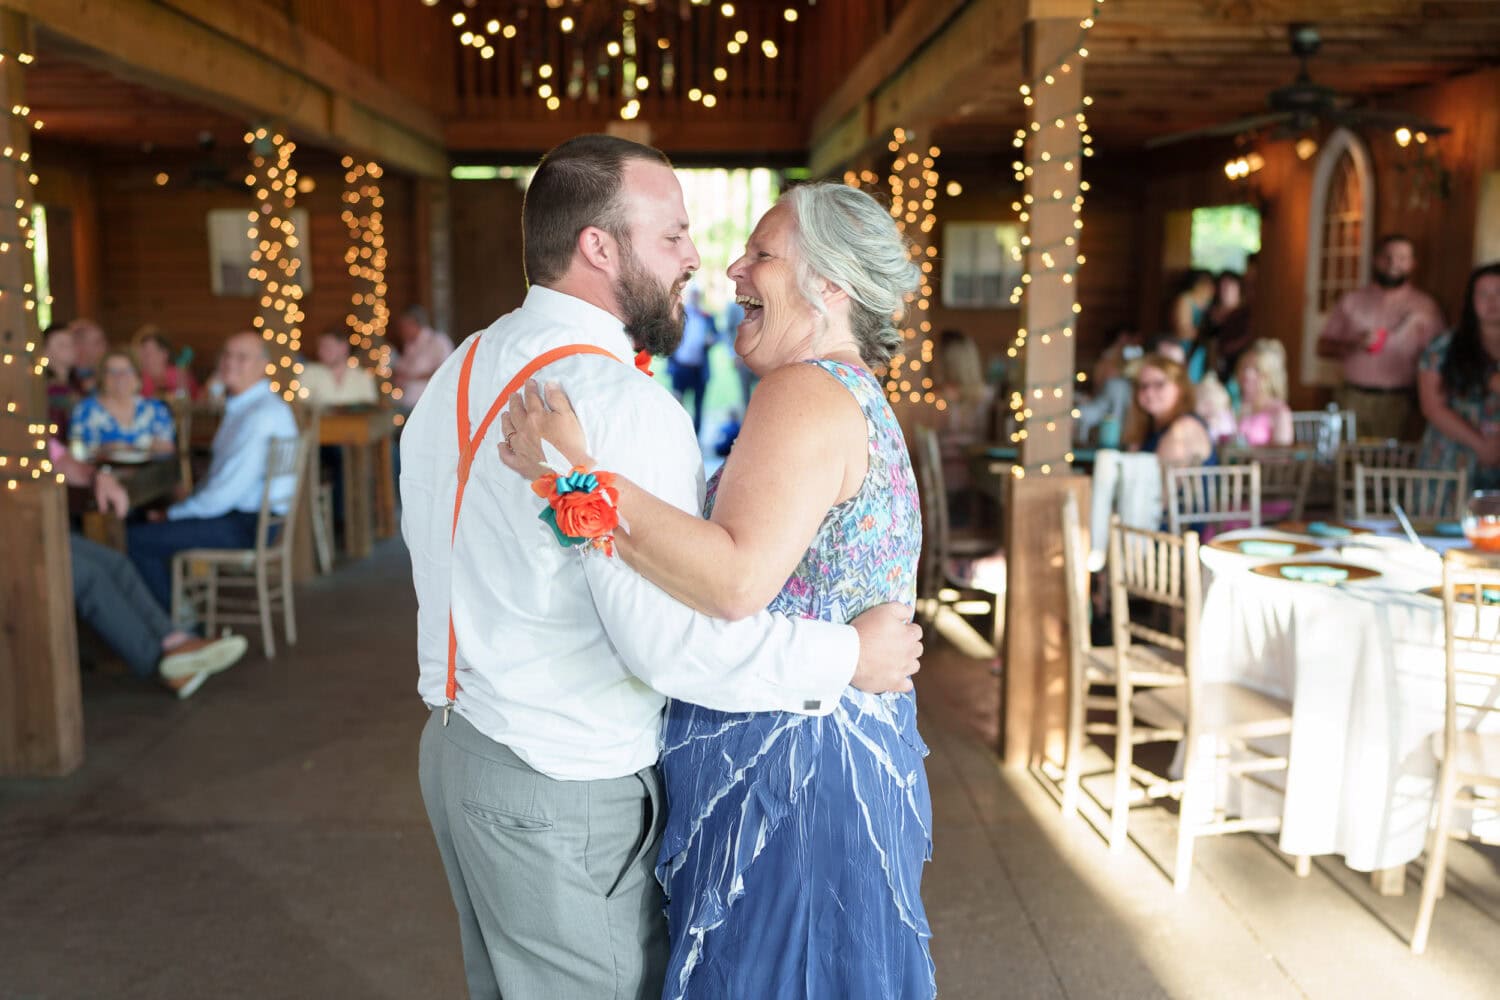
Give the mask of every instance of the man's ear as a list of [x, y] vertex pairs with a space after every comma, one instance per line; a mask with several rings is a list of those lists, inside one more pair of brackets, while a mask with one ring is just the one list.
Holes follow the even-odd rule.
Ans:
[[618, 243], [611, 234], [597, 226], [586, 226], [579, 233], [577, 244], [577, 251], [587, 265], [594, 269], [607, 272], [612, 274], [618, 263], [619, 255]]

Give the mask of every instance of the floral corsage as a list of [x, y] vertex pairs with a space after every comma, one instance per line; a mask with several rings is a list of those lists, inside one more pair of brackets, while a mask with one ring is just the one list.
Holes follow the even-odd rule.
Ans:
[[560, 544], [567, 547], [587, 544], [609, 556], [613, 556], [613, 531], [619, 525], [618, 492], [614, 485], [614, 473], [575, 466], [568, 474], [548, 473], [531, 482], [533, 491], [547, 501], [548, 506], [538, 517], [551, 528]]

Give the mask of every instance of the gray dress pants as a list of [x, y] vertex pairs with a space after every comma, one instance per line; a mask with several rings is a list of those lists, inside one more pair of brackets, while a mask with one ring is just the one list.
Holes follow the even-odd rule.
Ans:
[[78, 617], [92, 627], [127, 664], [134, 675], [144, 678], [154, 677], [163, 652], [161, 642], [173, 629], [170, 618], [149, 591], [134, 566], [124, 554], [74, 533], [69, 540], [75, 605]]
[[535, 771], [504, 746], [483, 735], [455, 711], [445, 728], [441, 711], [434, 711], [421, 735], [420, 785], [458, 914], [466, 976], [472, 1000], [656, 1000], [661, 994], [667, 951], [664, 900], [653, 871], [665, 816], [661, 788], [654, 767], [615, 780], [559, 781]]

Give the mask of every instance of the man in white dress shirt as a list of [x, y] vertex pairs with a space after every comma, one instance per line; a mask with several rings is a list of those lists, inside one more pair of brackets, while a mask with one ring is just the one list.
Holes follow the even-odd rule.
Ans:
[[833, 710], [847, 684], [878, 692], [908, 687], [921, 638], [907, 611], [884, 605], [848, 626], [762, 614], [734, 623], [712, 620], [678, 603], [616, 559], [560, 547], [539, 516], [541, 501], [498, 459], [498, 440], [478, 443], [457, 517], [461, 372], [472, 351], [466, 419], [476, 429], [504, 385], [541, 354], [577, 344], [609, 355], [568, 356], [547, 366], [545, 378], [563, 382], [602, 466], [686, 510], [701, 511], [705, 481], [691, 420], [669, 392], [631, 366], [637, 349], [669, 355], [682, 331], [681, 289], [699, 264], [679, 186], [666, 158], [651, 148], [608, 136], [580, 136], [549, 152], [531, 181], [522, 215], [530, 290], [523, 305], [468, 340], [432, 378], [401, 439], [403, 520], [418, 601], [419, 692], [433, 711], [421, 738], [421, 787], [457, 909], [470, 997], [653, 997], [659, 994], [666, 954], [663, 900], [653, 874], [664, 809], [655, 763], [666, 696], [729, 711], [783, 710], [819, 716]]
[[[235, 334], [225, 343], [217, 372], [227, 394], [223, 417], [212, 444], [212, 458], [208, 472], [194, 493], [167, 509], [164, 518], [127, 528], [127, 551], [156, 599], [170, 612], [171, 560], [177, 552], [191, 548], [252, 548], [265, 484], [269, 442], [278, 438], [297, 438], [298, 430], [291, 407], [271, 389], [265, 374], [268, 357], [262, 337], [249, 331]], [[278, 513], [285, 513], [295, 484], [289, 476], [272, 485], [272, 507]]]

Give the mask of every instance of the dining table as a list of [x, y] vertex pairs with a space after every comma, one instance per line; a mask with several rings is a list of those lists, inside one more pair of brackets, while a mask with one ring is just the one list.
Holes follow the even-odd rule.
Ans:
[[[1228, 813], [1249, 816], [1280, 815], [1279, 848], [1292, 856], [1338, 855], [1351, 869], [1370, 873], [1378, 891], [1392, 896], [1402, 892], [1405, 865], [1421, 856], [1427, 835], [1437, 768], [1431, 740], [1443, 731], [1445, 698], [1444, 610], [1440, 595], [1443, 550], [1468, 543], [1451, 530], [1407, 539], [1393, 522], [1313, 523], [1230, 530], [1200, 548], [1205, 584], [1191, 683], [1235, 682], [1291, 703], [1291, 735], [1260, 748], [1288, 758], [1281, 792], [1248, 782], [1217, 787], [1207, 798]], [[1455, 826], [1484, 822], [1486, 833], [1500, 830], [1500, 819], [1459, 813]], [[1470, 692], [1478, 698], [1500, 698], [1498, 691]], [[1460, 713], [1459, 725], [1474, 724]], [[1500, 606], [1483, 612], [1500, 616]]]
[[[175, 453], [130, 461], [110, 460], [104, 455], [93, 463], [98, 467], [108, 466], [127, 494], [130, 511], [136, 511], [174, 499], [180, 480], [180, 465]], [[81, 534], [90, 539], [123, 552], [126, 548], [125, 523], [116, 514], [98, 509], [93, 488], [69, 488], [68, 497], [70, 513], [79, 516]]]

